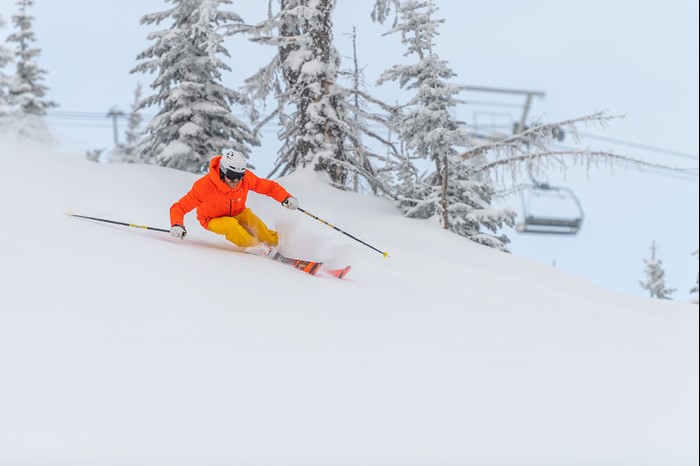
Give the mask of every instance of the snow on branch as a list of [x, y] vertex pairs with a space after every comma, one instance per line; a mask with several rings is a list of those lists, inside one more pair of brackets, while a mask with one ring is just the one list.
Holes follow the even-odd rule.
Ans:
[[602, 163], [612, 169], [613, 163], [620, 163], [624, 166], [631, 166], [638, 169], [645, 167], [685, 172], [686, 169], [660, 164], [647, 162], [637, 158], [620, 155], [612, 152], [587, 149], [553, 150], [549, 147], [556, 142], [556, 136], [564, 127], [578, 144], [581, 140], [578, 125], [584, 123], [595, 123], [604, 128], [608, 122], [622, 116], [609, 116], [602, 112], [550, 124], [541, 124], [535, 125], [521, 132], [492, 143], [476, 146], [460, 154], [460, 158], [473, 161], [475, 172], [504, 173], [501, 169], [510, 174], [514, 182], [522, 176], [543, 176], [548, 168], [554, 168], [564, 171], [571, 165], [584, 165], [587, 170]]

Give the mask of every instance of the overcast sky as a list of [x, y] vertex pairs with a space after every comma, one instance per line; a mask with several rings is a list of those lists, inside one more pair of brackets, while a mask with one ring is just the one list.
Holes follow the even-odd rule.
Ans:
[[[529, 116], [553, 122], [603, 110], [626, 118], [612, 122], [605, 131], [592, 127], [580, 128], [589, 136], [580, 147], [591, 147], [677, 166], [698, 168], [698, 3], [693, 0], [662, 0], [517, 1], [461, 2], [438, 1], [438, 17], [445, 18], [436, 50], [458, 75], [454, 82], [476, 86], [542, 91], [546, 96], [535, 98]], [[570, 170], [565, 178], [554, 172], [549, 182], [573, 189], [586, 214], [582, 231], [575, 237], [532, 237], [510, 232], [513, 252], [545, 262], [583, 276], [606, 288], [642, 296], [644, 292], [639, 286], [652, 239], [667, 271], [668, 285], [679, 289], [676, 298], [685, 300], [698, 272], [698, 260], [690, 255], [698, 246], [698, 176], [677, 178], [659, 172], [647, 173], [617, 169], [614, 175], [603, 169], [587, 174], [581, 170]], [[65, 147], [82, 151], [86, 148], [109, 147], [113, 140], [111, 120], [99, 117], [114, 106], [126, 110], [130, 106], [137, 80], [148, 86], [153, 76], [128, 74], [136, 63], [135, 58], [149, 43], [145, 37], [152, 29], [138, 25], [141, 16], [171, 7], [171, 3], [160, 0], [73, 0], [69, 1], [37, 0], [31, 11], [41, 53], [38, 63], [48, 71], [49, 97], [61, 105], [56, 112], [94, 113], [96, 118], [69, 120], [65, 115], [49, 119]], [[381, 37], [389, 26], [373, 24], [370, 19], [372, 0], [339, 1], [334, 16], [336, 45], [345, 57], [351, 53], [350, 39], [345, 35], [357, 26], [359, 59], [369, 85], [390, 65], [405, 60], [398, 36]], [[463, 95], [471, 104], [458, 109], [457, 116], [468, 123], [488, 121], [488, 112], [508, 113], [518, 119], [523, 97], [475, 93]], [[228, 42], [233, 70], [226, 84], [235, 89], [269, 57], [271, 52], [238, 39]], [[268, 130], [263, 147], [254, 149], [254, 162], [263, 172], [274, 163], [276, 146], [273, 129]], [[232, 8], [247, 21], [254, 22], [265, 16], [267, 1], [235, 1]], [[0, 13], [7, 24], [0, 33], [3, 37], [10, 33], [10, 17], [17, 10], [14, 0], [0, 0]], [[377, 88], [374, 93], [389, 101], [400, 97], [391, 88]], [[483, 107], [482, 101], [507, 100], [502, 107]], [[520, 211], [520, 198], [514, 197], [505, 201]], [[561, 145], [575, 147], [569, 137]]]

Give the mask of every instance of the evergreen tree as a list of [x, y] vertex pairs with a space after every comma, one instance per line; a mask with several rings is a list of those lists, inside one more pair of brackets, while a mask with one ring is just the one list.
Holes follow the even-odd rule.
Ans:
[[503, 250], [509, 241], [505, 235], [497, 236], [483, 232], [482, 226], [495, 233], [501, 226], [514, 224], [515, 213], [509, 209], [500, 210], [491, 208], [491, 200], [494, 190], [485, 182], [475, 179], [473, 168], [460, 155], [459, 147], [466, 147], [471, 144], [469, 134], [452, 116], [451, 110], [462, 101], [456, 98], [462, 88], [448, 83], [455, 75], [445, 61], [441, 60], [434, 49], [438, 26], [445, 20], [434, 20], [433, 15], [438, 10], [431, 0], [405, 0], [398, 7], [398, 22], [387, 34], [401, 33], [402, 42], [407, 48], [406, 56], [416, 56], [417, 62], [410, 65], [395, 65], [380, 76], [378, 83], [397, 80], [402, 88], [416, 92], [407, 103], [401, 123], [399, 136], [406, 148], [420, 158], [430, 160], [434, 165], [432, 172], [417, 185], [409, 189], [403, 188], [404, 195], [399, 204], [407, 216], [421, 218], [438, 217], [443, 227], [479, 243]]
[[[331, 15], [335, 7], [335, 0], [280, 0], [280, 11], [260, 24], [237, 28], [252, 35], [252, 41], [276, 47], [278, 52], [271, 62], [247, 80], [247, 91], [254, 99], [263, 101], [272, 94], [276, 100], [275, 112], [262, 118], [259, 127], [276, 116], [283, 129], [279, 134], [283, 144], [270, 176], [278, 172], [283, 175], [307, 166], [329, 174], [330, 183], [338, 188], [362, 191], [365, 186], [375, 193], [393, 196], [389, 182], [393, 157], [382, 156], [363, 141], [364, 137], [371, 138], [392, 153], [397, 152], [391, 142], [370, 129], [370, 122], [388, 126], [395, 109], [370, 96], [363, 87], [361, 76], [355, 57], [355, 69], [349, 72], [339, 70], [340, 58], [333, 44]], [[351, 79], [351, 87], [343, 87], [338, 81], [342, 75]]]
[[270, 176], [279, 171], [281, 176], [307, 166], [328, 172], [333, 183], [343, 186], [347, 180], [347, 171], [345, 155], [340, 143], [343, 134], [342, 121], [338, 114], [339, 101], [343, 100], [336, 83], [340, 58], [333, 44], [331, 15], [335, 7], [335, 0], [279, 0], [280, 10], [261, 24], [235, 29], [253, 34], [253, 41], [276, 47], [277, 53], [271, 62], [246, 81], [248, 93], [256, 99], [264, 100], [272, 91], [277, 102], [275, 112], [262, 120], [261, 125], [276, 115], [282, 128], [279, 135], [283, 143], [277, 160]]
[[45, 98], [48, 88], [42, 83], [47, 72], [38, 66], [36, 59], [42, 50], [32, 46], [36, 39], [32, 27], [33, 16], [29, 15], [28, 11], [33, 5], [33, 0], [18, 0], [19, 12], [11, 17], [16, 31], [7, 38], [7, 42], [16, 43], [15, 53], [16, 71], [14, 76], [9, 85], [8, 94], [11, 104], [17, 110], [19, 127], [19, 133], [29, 138], [43, 140], [50, 139], [47, 127], [43, 118], [48, 108], [57, 107], [56, 103]]
[[[512, 186], [518, 187], [522, 177], [545, 179], [546, 170], [553, 167], [564, 171], [571, 165], [579, 164], [588, 167], [604, 163], [611, 167], [613, 162], [640, 167], [662, 167], [641, 160], [604, 151], [580, 150], [553, 150], [549, 147], [557, 141], [556, 135], [566, 129], [576, 143], [580, 142], [578, 124], [597, 124], [603, 127], [611, 120], [617, 117], [600, 112], [594, 114], [554, 123], [535, 122], [528, 128], [517, 128], [517, 133], [494, 142], [470, 146], [458, 155], [468, 166], [454, 170], [455, 163], [446, 158], [441, 165], [446, 171], [440, 171], [439, 158], [435, 158], [436, 168], [434, 173], [418, 177], [412, 176], [417, 170], [408, 166], [416, 161], [414, 156], [403, 157], [401, 164], [403, 181], [398, 187], [401, 200], [400, 205], [408, 215], [424, 218], [441, 209], [442, 224], [450, 229], [463, 231], [465, 235], [481, 243], [505, 250], [504, 245], [510, 240], [505, 236], [479, 236], [471, 226], [467, 234], [464, 226], [476, 222], [494, 232], [502, 225], [512, 225], [514, 214], [510, 209], [495, 211], [489, 209], [492, 196], [496, 195], [497, 180], [502, 184], [506, 174], [512, 176]], [[393, 28], [389, 33], [401, 31], [403, 42], [410, 46], [406, 55], [422, 53], [428, 57], [431, 52], [432, 39], [436, 34], [437, 22], [432, 22], [430, 14], [424, 13], [405, 17], [407, 11], [417, 11], [421, 8], [434, 9], [430, 1], [376, 0], [372, 16], [375, 21], [384, 22], [393, 6], [398, 15]], [[417, 88], [428, 95], [438, 89], [424, 79], [426, 86], [420, 89], [414, 76], [420, 76], [417, 71], [422, 71], [418, 64], [414, 69], [410, 67], [395, 67], [384, 74], [381, 80], [396, 79], [406, 89]], [[464, 208], [458, 200], [452, 214], [446, 197], [452, 178], [459, 182], [468, 181], [476, 194], [470, 201], [480, 200], [472, 207]], [[454, 227], [450, 215], [461, 215], [464, 220], [457, 220], [461, 227]], [[437, 195], [437, 184], [443, 182], [442, 195]], [[453, 131], [455, 126], [445, 125], [444, 132]], [[471, 210], [469, 222], [463, 215], [471, 208], [476, 210]], [[417, 153], [408, 140], [403, 143]], [[412, 131], [404, 131], [405, 136], [410, 136]], [[674, 170], [673, 166], [662, 168]], [[450, 119], [450, 124], [457, 123]]]
[[371, 16], [373, 20], [382, 23], [386, 20], [393, 5], [395, 11], [398, 11], [400, 4], [400, 0], [375, 0], [375, 5], [372, 12]]
[[640, 283], [641, 287], [649, 291], [650, 297], [660, 299], [671, 299], [671, 294], [677, 290], [666, 288], [665, 279], [665, 272], [662, 267], [662, 261], [656, 258], [656, 246], [654, 241], [652, 241], [651, 250], [651, 259], [644, 259], [644, 263], [646, 264], [645, 273], [647, 277], [646, 281]]
[[[12, 61], [14, 56], [11, 50], [0, 43], [0, 132], [9, 131], [9, 125], [11, 124], [13, 111], [9, 97], [9, 91], [11, 84], [11, 76], [7, 74], [4, 70]], [[0, 28], [4, 27], [5, 23], [2, 17], [0, 15]]]
[[169, 28], [151, 33], [148, 37], [155, 42], [136, 57], [142, 61], [131, 72], [158, 73], [150, 87], [157, 93], [144, 99], [137, 109], [159, 106], [157, 115], [147, 124], [145, 136], [139, 146], [140, 158], [146, 162], [198, 173], [206, 170], [211, 157], [227, 146], [248, 155], [251, 145], [258, 145], [259, 141], [247, 124], [232, 115], [231, 105], [245, 106], [249, 103], [244, 95], [222, 85], [222, 71], [232, 70], [219, 56], [231, 57], [223, 44], [224, 36], [219, 33], [221, 29], [242, 21], [238, 15], [232, 12], [219, 11], [220, 5], [232, 4], [231, 0], [166, 0], [174, 5], [166, 11], [146, 15], [140, 20], [143, 25], [159, 24], [167, 20], [172, 22]]

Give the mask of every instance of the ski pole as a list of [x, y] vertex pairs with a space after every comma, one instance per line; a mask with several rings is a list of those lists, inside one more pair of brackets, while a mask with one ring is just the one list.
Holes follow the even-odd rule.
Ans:
[[165, 229], [157, 228], [153, 227], [127, 223], [125, 222], [121, 222], [99, 218], [92, 217], [75, 214], [67, 212], [66, 215], [86, 219], [103, 222], [120, 225], [126, 226], [157, 231], [169, 233], [171, 231]]
[[383, 252], [380, 250], [357, 238], [354, 236], [340, 229], [326, 221], [322, 219], [299, 207], [298, 210], [311, 217], [342, 233], [351, 238], [378, 252], [382, 254], [385, 257], [390, 257], [388, 252]]

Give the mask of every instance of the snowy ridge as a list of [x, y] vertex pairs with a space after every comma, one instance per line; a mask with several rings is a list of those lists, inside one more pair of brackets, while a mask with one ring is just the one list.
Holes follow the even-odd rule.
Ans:
[[97, 164], [46, 149], [0, 144], [3, 162], [0, 185], [7, 194], [2, 205], [0, 323], [0, 464], [200, 465], [577, 464], [692, 465], [698, 462], [698, 313], [695, 305], [632, 298], [609, 293], [557, 270], [473, 244], [428, 222], [403, 218], [389, 201], [334, 190], [312, 173], [297, 173], [279, 180], [309, 211], [392, 255], [388, 259], [303, 214], [286, 210], [273, 200], [251, 193], [248, 205], [280, 233], [283, 254], [354, 267], [348, 279], [308, 275], [272, 261], [233, 252], [227, 241], [201, 229], [192, 213], [185, 218], [189, 237], [179, 242], [167, 234], [70, 218], [66, 211], [167, 229], [169, 206], [189, 189], [196, 175], [154, 166]]

